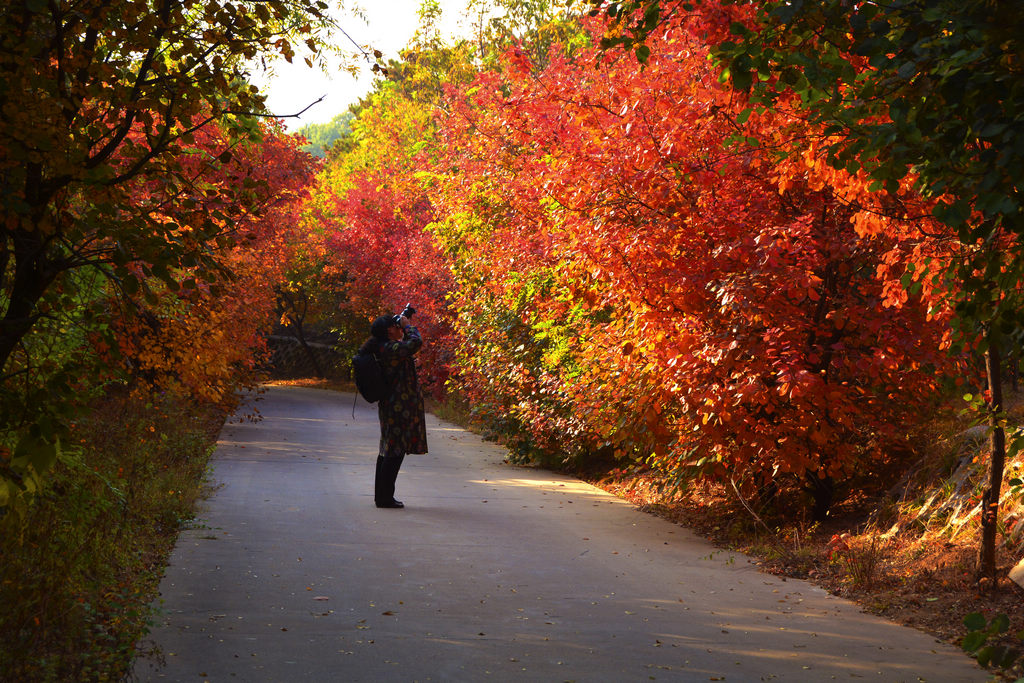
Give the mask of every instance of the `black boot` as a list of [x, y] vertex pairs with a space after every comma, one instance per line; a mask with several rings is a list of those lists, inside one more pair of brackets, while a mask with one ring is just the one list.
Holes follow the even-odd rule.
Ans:
[[390, 494], [392, 504], [396, 507], [404, 507], [403, 503], [395, 499], [394, 495], [397, 477], [404, 460], [404, 453], [397, 456], [385, 458], [385, 466], [388, 477], [388, 490]]
[[393, 457], [378, 456], [376, 465], [375, 484], [375, 505], [380, 508], [400, 508], [405, 507], [403, 503], [394, 499], [395, 484], [399, 470], [404, 459], [404, 454]]
[[383, 486], [384, 482], [383, 467], [384, 459], [382, 456], [378, 456], [376, 460], [376, 464], [374, 484], [374, 498], [375, 502], [378, 506], [386, 500], [383, 493]]

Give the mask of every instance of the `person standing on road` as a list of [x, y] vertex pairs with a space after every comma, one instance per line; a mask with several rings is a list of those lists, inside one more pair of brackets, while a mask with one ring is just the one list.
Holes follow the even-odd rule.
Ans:
[[371, 337], [364, 345], [364, 349], [376, 354], [386, 380], [391, 388], [390, 394], [378, 402], [378, 410], [381, 432], [380, 446], [376, 464], [374, 498], [377, 508], [403, 508], [404, 504], [394, 498], [397, 475], [406, 454], [427, 454], [424, 403], [418, 383], [413, 355], [419, 351], [423, 343], [419, 332], [404, 315], [385, 315], [377, 318], [371, 325]]

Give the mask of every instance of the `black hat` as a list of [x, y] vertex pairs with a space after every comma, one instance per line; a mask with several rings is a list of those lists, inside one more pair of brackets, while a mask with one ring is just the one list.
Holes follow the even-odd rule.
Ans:
[[384, 315], [375, 319], [371, 325], [371, 334], [372, 336], [381, 340], [388, 340], [388, 329], [399, 324], [395, 322], [395, 320], [393, 315]]

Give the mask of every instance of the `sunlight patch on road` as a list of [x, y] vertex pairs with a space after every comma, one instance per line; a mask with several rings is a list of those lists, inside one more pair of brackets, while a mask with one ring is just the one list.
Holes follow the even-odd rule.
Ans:
[[605, 497], [610, 497], [608, 494], [584, 482], [543, 478], [530, 479], [522, 478], [499, 478], [495, 479], [478, 479], [470, 480], [470, 483], [493, 487], [500, 486], [519, 488], [545, 489], [554, 492], [570, 494], [578, 494]]

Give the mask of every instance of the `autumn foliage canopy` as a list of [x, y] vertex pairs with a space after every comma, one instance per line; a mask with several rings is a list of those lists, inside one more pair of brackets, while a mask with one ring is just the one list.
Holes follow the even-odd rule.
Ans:
[[[786, 481], [812, 493], [816, 513], [825, 514], [837, 488], [881, 471], [906, 453], [917, 418], [931, 411], [942, 380], [956, 372], [957, 357], [946, 353], [949, 309], [936, 281], [921, 282], [910, 295], [900, 281], [915, 265], [948, 256], [941, 241], [925, 237], [943, 232], [907, 180], [888, 196], [869, 192], [870, 179], [825, 164], [825, 133], [802, 117], [796, 100], [751, 113], [743, 96], [724, 84], [708, 58], [709, 45], [728, 36], [730, 24], [748, 20], [741, 7], [707, 4], [648, 37], [649, 57], [643, 70], [632, 57], [556, 43], [542, 56], [511, 43], [472, 79], [449, 83], [427, 122], [423, 107], [393, 88], [359, 115], [363, 145], [370, 129], [390, 136], [375, 141], [377, 164], [345, 168], [346, 190], [338, 192], [339, 252], [360, 283], [353, 299], [397, 306], [402, 296], [386, 287], [413, 292], [419, 278], [432, 280], [431, 313], [450, 324], [458, 347], [451, 366], [429, 372], [453, 376], [448, 389], [460, 395], [523, 456], [560, 459], [619, 458], [653, 467], [678, 483], [700, 476], [731, 483], [747, 493]], [[584, 44], [595, 45], [605, 27], [598, 20], [577, 29]], [[380, 118], [410, 107], [403, 124]]]
[[[220, 96], [239, 108], [259, 106], [253, 91], [200, 50], [187, 55], [215, 75], [215, 87], [185, 109], [167, 94], [127, 106], [109, 134], [119, 142], [103, 158], [106, 180], [82, 168], [40, 208], [8, 219], [8, 233], [45, 241], [48, 229], [78, 240], [93, 257], [55, 275], [36, 308], [67, 300], [90, 315], [66, 320], [78, 336], [45, 372], [12, 322], [5, 348], [13, 373], [37, 371], [42, 386], [79, 361], [112, 370], [89, 376], [98, 383], [115, 379], [146, 390], [168, 387], [213, 400], [230, 394], [239, 373], [253, 369], [273, 319], [302, 323], [280, 303], [306, 301], [349, 353], [362, 341], [369, 319], [412, 302], [427, 343], [420, 358], [424, 386], [437, 398], [462, 401], [521, 458], [582, 463], [615, 461], [651, 470], [678, 487], [698, 477], [729, 484], [742, 495], [782, 488], [807, 493], [816, 516], [826, 514], [837, 493], [905, 461], [920, 419], [932, 413], [952, 378], [974, 382], [962, 363], [978, 336], [953, 329], [961, 286], [937, 265], [964, 259], [962, 244], [935, 216], [943, 197], [922, 195], [911, 171], [879, 185], [864, 166], [834, 164], [835, 130], [811, 116], [799, 94], [780, 87], [770, 106], [750, 98], [711, 56], [758, 21], [750, 4], [706, 2], [687, 12], [657, 18], [634, 53], [601, 50], [614, 28], [603, 15], [588, 18], [518, 7], [472, 42], [449, 46], [423, 31], [370, 95], [352, 110], [351, 132], [336, 143], [321, 168], [281, 128], [226, 111]], [[223, 6], [266, 23], [258, 38], [290, 56], [264, 6]], [[95, 90], [82, 95], [83, 117], [108, 94], [99, 75]], [[168, 65], [144, 62], [136, 66], [170, 89]], [[65, 264], [63, 246], [47, 251], [44, 267]], [[238, 47], [218, 33], [209, 34], [217, 50]], [[32, 334], [57, 339], [59, 330], [40, 323]], [[112, 220], [115, 228], [95, 230], [89, 216]], [[217, 17], [183, 16], [159, 21], [210, 22]], [[46, 418], [28, 414], [15, 432]], [[315, 25], [323, 8], [303, 6]], [[871, 69], [869, 61], [853, 58], [852, 69]]]

